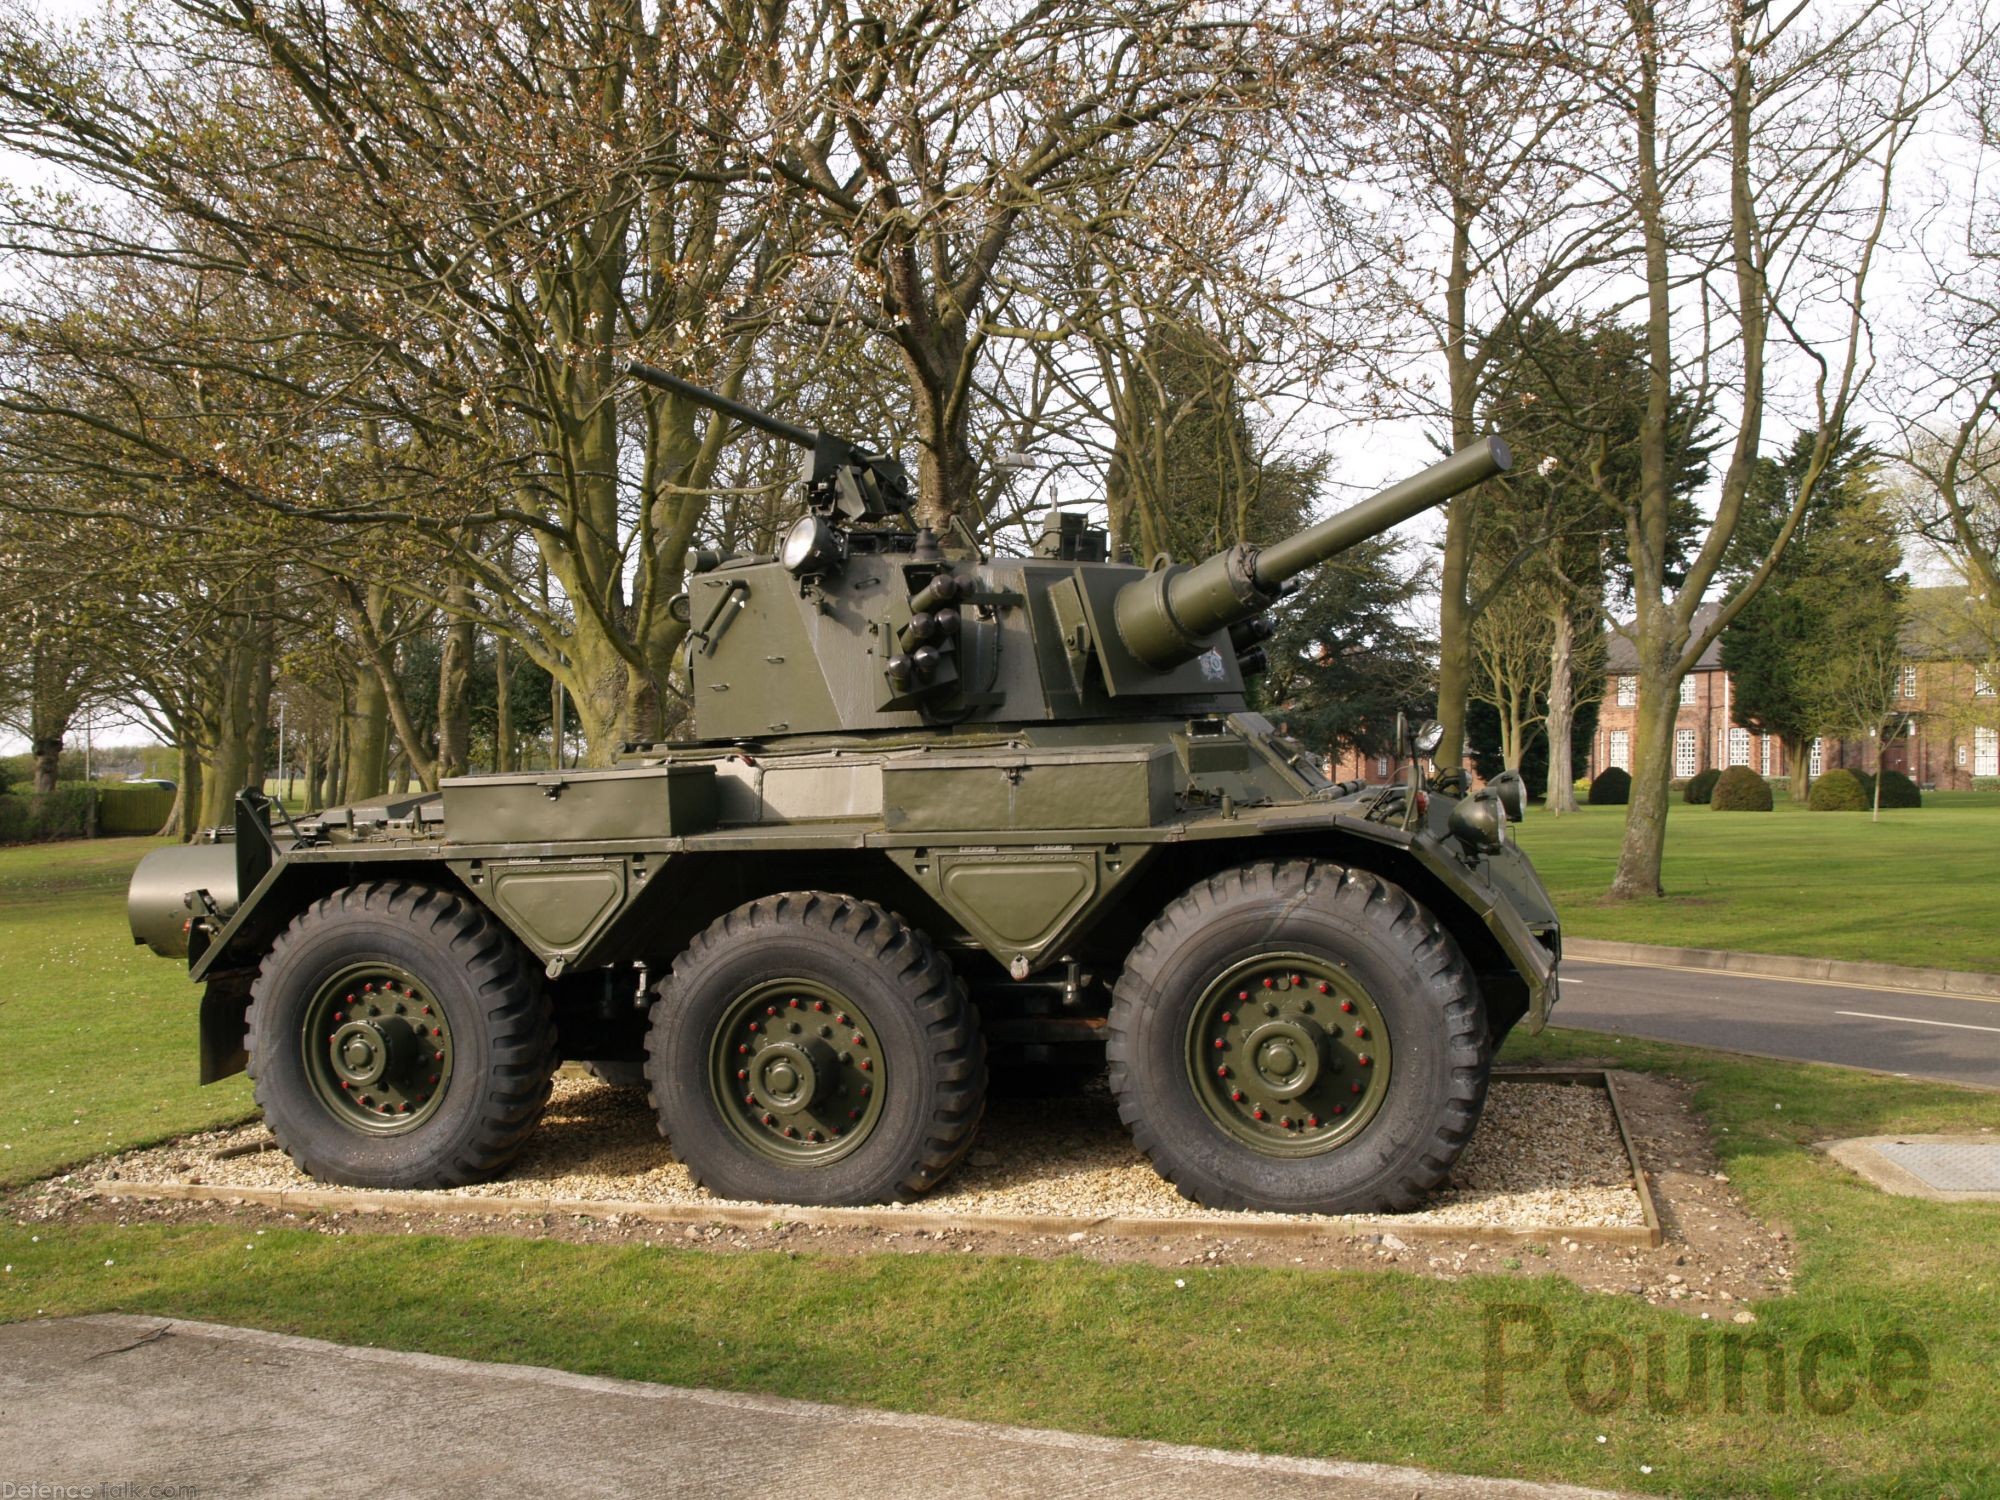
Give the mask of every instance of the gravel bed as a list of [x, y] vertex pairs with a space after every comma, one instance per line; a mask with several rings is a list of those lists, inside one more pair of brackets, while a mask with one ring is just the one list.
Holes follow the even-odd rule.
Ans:
[[[1492, 1085], [1481, 1126], [1446, 1185], [1423, 1210], [1401, 1215], [1353, 1216], [1385, 1222], [1504, 1228], [1575, 1228], [1643, 1225], [1643, 1214], [1607, 1096], [1593, 1087], [1500, 1081]], [[994, 1100], [973, 1151], [939, 1190], [904, 1208], [962, 1213], [1179, 1218], [1212, 1213], [1180, 1197], [1136, 1150], [1102, 1087], [1060, 1100]], [[624, 1200], [679, 1205], [726, 1202], [697, 1187], [660, 1138], [642, 1090], [615, 1090], [588, 1077], [558, 1076], [548, 1111], [522, 1158], [501, 1181], [436, 1193], [442, 1210], [451, 1198]], [[197, 1136], [93, 1164], [76, 1175], [96, 1183], [195, 1183], [219, 1187], [306, 1188], [314, 1185], [275, 1145], [261, 1123]], [[1242, 1219], [1314, 1222], [1312, 1215], [1242, 1214]]]

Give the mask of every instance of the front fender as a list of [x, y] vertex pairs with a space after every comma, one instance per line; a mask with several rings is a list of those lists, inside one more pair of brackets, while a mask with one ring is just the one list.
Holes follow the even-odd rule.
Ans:
[[1442, 921], [1457, 931], [1470, 922], [1485, 934], [1526, 989], [1528, 1031], [1540, 1032], [1559, 997], [1560, 930], [1552, 905], [1524, 853], [1511, 844], [1496, 855], [1469, 866], [1447, 842], [1422, 829], [1412, 830], [1344, 815], [1324, 806], [1286, 805], [1244, 809], [1202, 818], [1185, 825], [1184, 835], [1189, 841], [1219, 839], [1256, 841], [1301, 839], [1312, 845], [1375, 845], [1392, 875], [1399, 867], [1414, 866], [1430, 889], [1430, 897]]

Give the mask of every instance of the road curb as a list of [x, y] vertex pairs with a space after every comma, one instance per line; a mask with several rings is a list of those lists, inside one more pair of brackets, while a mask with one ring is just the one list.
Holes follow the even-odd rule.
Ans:
[[2000, 1000], [2000, 974], [1724, 950], [1714, 950], [1611, 941], [1564, 938], [1563, 955], [1568, 958], [1727, 972], [1808, 981], [1817, 980], [1877, 988], [1919, 990], [1960, 997]]

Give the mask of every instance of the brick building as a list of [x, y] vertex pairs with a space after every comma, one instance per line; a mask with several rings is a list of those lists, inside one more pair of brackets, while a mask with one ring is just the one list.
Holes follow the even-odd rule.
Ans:
[[[1883, 763], [1929, 788], [1964, 791], [1976, 777], [2000, 777], [2000, 700], [1993, 675], [1964, 657], [1924, 648], [1913, 634], [1906, 637], [1893, 712], [1902, 720], [1906, 732], [1893, 734], [1884, 748]], [[1709, 768], [1746, 765], [1771, 778], [1790, 776], [1785, 747], [1776, 736], [1759, 734], [1733, 723], [1732, 682], [1721, 665], [1719, 644], [1711, 644], [1681, 684], [1673, 748], [1675, 779], [1683, 780]], [[1630, 641], [1614, 634], [1607, 646], [1605, 687], [1586, 771], [1590, 777], [1613, 765], [1630, 770], [1637, 712], [1636, 654]], [[1834, 768], [1873, 770], [1875, 757], [1868, 741], [1825, 738], [1809, 745], [1809, 777]], [[1716, 605], [1704, 606], [1698, 625], [1711, 617]]]

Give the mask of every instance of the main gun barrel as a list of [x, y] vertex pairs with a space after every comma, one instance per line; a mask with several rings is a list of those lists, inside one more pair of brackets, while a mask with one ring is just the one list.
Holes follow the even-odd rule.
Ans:
[[760, 410], [635, 359], [627, 358], [622, 368], [635, 379], [682, 396], [718, 413], [745, 423], [780, 439], [808, 449], [815, 448], [821, 436], [817, 432], [782, 420]]
[[1124, 586], [1116, 597], [1115, 616], [1118, 633], [1125, 647], [1145, 665], [1162, 671], [1202, 655], [1217, 631], [1257, 616], [1275, 602], [1285, 581], [1511, 468], [1511, 452], [1498, 436], [1489, 436], [1358, 504], [1266, 547], [1237, 545], [1190, 567], [1165, 569]]

